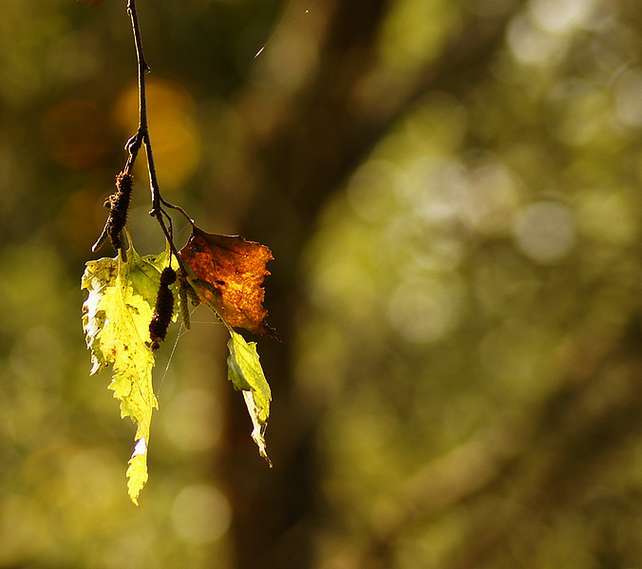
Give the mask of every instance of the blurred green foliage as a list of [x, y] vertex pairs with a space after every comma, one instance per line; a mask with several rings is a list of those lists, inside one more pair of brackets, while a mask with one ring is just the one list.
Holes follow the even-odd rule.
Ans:
[[[351, 92], [351, 118], [385, 116], [412, 88], [425, 66], [441, 64], [440, 84], [427, 86], [384, 132], [372, 134], [371, 150], [322, 196], [321, 213], [306, 230], [302, 263], [289, 271], [288, 248], [275, 237], [273, 274], [303, 293], [289, 305], [297, 334], [283, 339], [293, 350], [291, 394], [275, 389], [269, 445], [298, 437], [307, 427], [288, 414], [293, 408], [317, 419], [314, 499], [297, 504], [300, 516], [273, 546], [282, 561], [265, 567], [535, 568], [612, 569], [637, 567], [642, 561], [642, 425], [640, 309], [642, 202], [642, 16], [638, 0], [477, 0], [470, 2], [399, 0], [387, 3], [367, 57], [369, 70]], [[123, 2], [4, 1], [0, 28], [0, 359], [0, 567], [237, 567], [238, 541], [251, 548], [255, 535], [236, 536], [233, 522], [244, 503], [228, 486], [244, 477], [226, 464], [230, 447], [254, 454], [247, 437], [229, 443], [223, 331], [206, 312], [194, 314], [194, 329], [173, 348], [171, 336], [160, 353], [154, 380], [159, 399], [150, 481], [139, 509], [132, 507], [123, 488], [124, 464], [130, 452], [131, 426], [121, 421], [107, 388], [108, 374], [91, 377], [80, 324], [79, 274], [105, 218], [101, 205], [123, 160], [122, 146], [136, 122], [134, 54]], [[339, 10], [333, 2], [212, 0], [155, 3], [138, 0], [150, 75], [150, 123], [163, 190], [213, 232], [233, 231], [264, 187], [254, 181], [265, 166], [250, 152], [291, 112], [299, 129], [297, 93], [326, 62], [329, 47], [320, 40]], [[460, 34], [477, 50], [473, 32], [506, 18], [494, 50], [469, 69], [458, 68], [448, 42]], [[144, 171], [140, 170], [130, 224], [144, 253], [161, 250], [162, 240], [149, 217]], [[297, 200], [274, 190], [274, 206], [261, 214], [280, 218], [284, 237], [301, 229]], [[306, 565], [289, 561], [303, 527], [314, 545], [314, 560]], [[286, 513], [254, 510], [257, 535]], [[297, 466], [298, 455], [277, 452], [274, 471]], [[331, 151], [322, 140], [308, 139], [310, 161]], [[270, 235], [246, 235], [271, 244]]]

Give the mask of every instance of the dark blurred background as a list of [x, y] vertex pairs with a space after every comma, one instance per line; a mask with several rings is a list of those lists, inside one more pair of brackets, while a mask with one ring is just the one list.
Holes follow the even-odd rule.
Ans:
[[[128, 500], [123, 476], [133, 433], [107, 390], [108, 372], [92, 378], [80, 324], [80, 275], [106, 215], [101, 205], [124, 161], [123, 144], [137, 124], [135, 58], [124, 0], [96, 2], [2, 0], [0, 31], [0, 568], [249, 568], [629, 569], [642, 568], [642, 349], [641, 315], [642, 143], [642, 6], [639, 0], [260, 0], [138, 1], [148, 63], [150, 128], [164, 197], [185, 206], [207, 231], [237, 232], [270, 245], [276, 257], [267, 286], [267, 307], [283, 342], [259, 339], [259, 349], [274, 397], [268, 440], [275, 467], [270, 471], [257, 455], [242, 399], [225, 379], [225, 333], [208, 312], [197, 310], [193, 330], [176, 341], [176, 330], [161, 350], [154, 378], [160, 406], [152, 425], [150, 480], [137, 509]], [[164, 246], [157, 226], [151, 220], [143, 159], [129, 222], [138, 250], [150, 254]], [[189, 232], [177, 219], [181, 245]]]

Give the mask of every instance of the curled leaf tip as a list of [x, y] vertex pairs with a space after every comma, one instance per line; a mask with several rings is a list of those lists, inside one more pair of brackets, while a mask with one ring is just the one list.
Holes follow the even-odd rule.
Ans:
[[267, 461], [268, 465], [272, 466], [267, 451], [265, 436], [270, 410], [270, 405], [272, 397], [270, 388], [265, 377], [254, 342], [247, 343], [240, 334], [231, 331], [231, 337], [228, 343], [229, 356], [227, 361], [228, 365], [228, 378], [237, 390], [241, 391], [249, 414], [252, 425], [251, 437], [257, 446], [259, 455]]

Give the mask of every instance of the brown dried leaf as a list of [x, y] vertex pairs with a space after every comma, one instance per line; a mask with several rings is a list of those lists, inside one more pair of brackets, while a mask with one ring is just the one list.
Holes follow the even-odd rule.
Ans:
[[179, 253], [183, 261], [192, 272], [198, 294], [206, 302], [212, 304], [222, 318], [231, 328], [243, 328], [254, 333], [265, 333], [267, 328], [264, 322], [267, 311], [263, 306], [264, 292], [262, 285], [266, 276], [270, 274], [266, 267], [267, 262], [273, 259], [272, 253], [268, 247], [259, 243], [246, 240], [238, 236], [210, 234], [195, 227], [188, 242]]

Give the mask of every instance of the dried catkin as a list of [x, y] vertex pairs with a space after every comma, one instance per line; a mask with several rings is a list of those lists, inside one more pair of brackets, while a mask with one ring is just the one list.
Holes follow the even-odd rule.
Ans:
[[172, 317], [174, 305], [174, 297], [172, 292], [169, 287], [176, 281], [176, 273], [173, 268], [168, 267], [163, 270], [160, 280], [160, 284], [157, 295], [154, 313], [149, 326], [151, 345], [151, 349], [154, 351], [158, 349], [161, 341], [165, 339], [168, 327]]
[[107, 223], [107, 231], [113, 246], [116, 251], [123, 249], [121, 237], [121, 232], [125, 227], [127, 219], [127, 215], [131, 197], [132, 185], [132, 175], [121, 172], [116, 176], [116, 192], [109, 197], [104, 204], [110, 209], [110, 214]]

